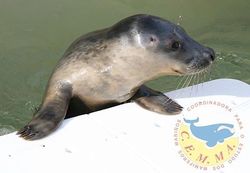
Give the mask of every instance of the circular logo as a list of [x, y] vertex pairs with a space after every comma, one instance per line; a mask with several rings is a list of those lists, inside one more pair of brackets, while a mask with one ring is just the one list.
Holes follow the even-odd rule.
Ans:
[[177, 120], [174, 131], [174, 138], [175, 144], [178, 148], [178, 153], [183, 160], [188, 164], [196, 169], [205, 170], [211, 169], [216, 170], [226, 167], [226, 163], [231, 164], [239, 155], [242, 149], [243, 145], [242, 141], [244, 137], [242, 133], [243, 125], [241, 121], [240, 117], [229, 105], [219, 101], [209, 100], [202, 100], [194, 103], [187, 107], [182, 118]]

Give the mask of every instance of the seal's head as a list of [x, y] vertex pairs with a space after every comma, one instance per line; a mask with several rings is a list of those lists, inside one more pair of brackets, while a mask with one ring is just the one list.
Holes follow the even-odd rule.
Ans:
[[155, 16], [140, 14], [125, 19], [114, 25], [109, 35], [117, 37], [117, 33], [122, 36], [126, 35], [126, 37], [134, 44], [132, 45], [138, 49], [143, 49], [148, 52], [147, 57], [149, 55], [157, 61], [160, 61], [163, 66], [166, 66], [161, 70], [161, 74], [172, 74], [179, 75], [192, 74], [197, 73], [202, 71], [208, 67], [213, 62], [215, 58], [215, 54], [213, 49], [204, 46], [200, 44], [194, 40], [185, 32], [183, 28], [164, 19]]

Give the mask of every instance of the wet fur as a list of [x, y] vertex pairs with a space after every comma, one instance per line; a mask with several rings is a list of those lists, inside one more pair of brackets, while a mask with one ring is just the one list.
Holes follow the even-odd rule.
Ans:
[[[127, 102], [134, 101], [146, 109], [163, 114], [179, 114], [183, 108], [178, 104], [163, 94], [146, 87], [143, 84], [148, 81], [163, 75], [177, 75], [194, 72], [203, 65], [207, 66], [211, 60], [209, 57], [195, 55], [189, 50], [196, 46], [199, 55], [204, 51], [209, 51], [187, 36], [181, 28], [167, 21], [157, 17], [148, 15], [135, 15], [127, 18], [108, 28], [87, 34], [76, 40], [67, 50], [55, 68], [48, 83], [46, 92], [41, 106], [33, 119], [23, 128], [17, 133], [23, 138], [29, 140], [39, 139], [48, 135], [54, 131], [60, 124], [67, 114], [70, 117], [79, 114], [88, 113], [109, 107]], [[170, 47], [167, 42], [177, 38], [182, 39], [187, 43], [184, 51], [177, 54], [166, 48]], [[199, 65], [192, 68], [188, 64], [192, 61]], [[178, 32], [180, 36], [172, 33]], [[152, 40], [152, 35], [157, 38]], [[166, 26], [166, 31], [162, 29]], [[163, 40], [166, 36], [167, 41]]]

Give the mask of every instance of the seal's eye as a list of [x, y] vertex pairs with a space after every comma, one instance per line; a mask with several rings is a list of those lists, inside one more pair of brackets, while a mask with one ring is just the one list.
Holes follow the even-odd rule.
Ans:
[[176, 51], [177, 50], [181, 47], [181, 43], [178, 41], [174, 41], [171, 46], [172, 50]]

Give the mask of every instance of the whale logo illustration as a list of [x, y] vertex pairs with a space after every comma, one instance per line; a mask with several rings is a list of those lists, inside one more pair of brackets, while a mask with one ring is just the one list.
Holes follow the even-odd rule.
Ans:
[[214, 147], [218, 142], [221, 143], [225, 141], [223, 140], [230, 137], [235, 133], [230, 131], [234, 130], [233, 129], [234, 125], [232, 124], [222, 123], [214, 124], [203, 126], [196, 126], [195, 123], [199, 122], [199, 118], [193, 120], [189, 120], [184, 118], [184, 121], [188, 124], [190, 124], [190, 130], [194, 136], [202, 140], [206, 141], [206, 145], [209, 147]]

